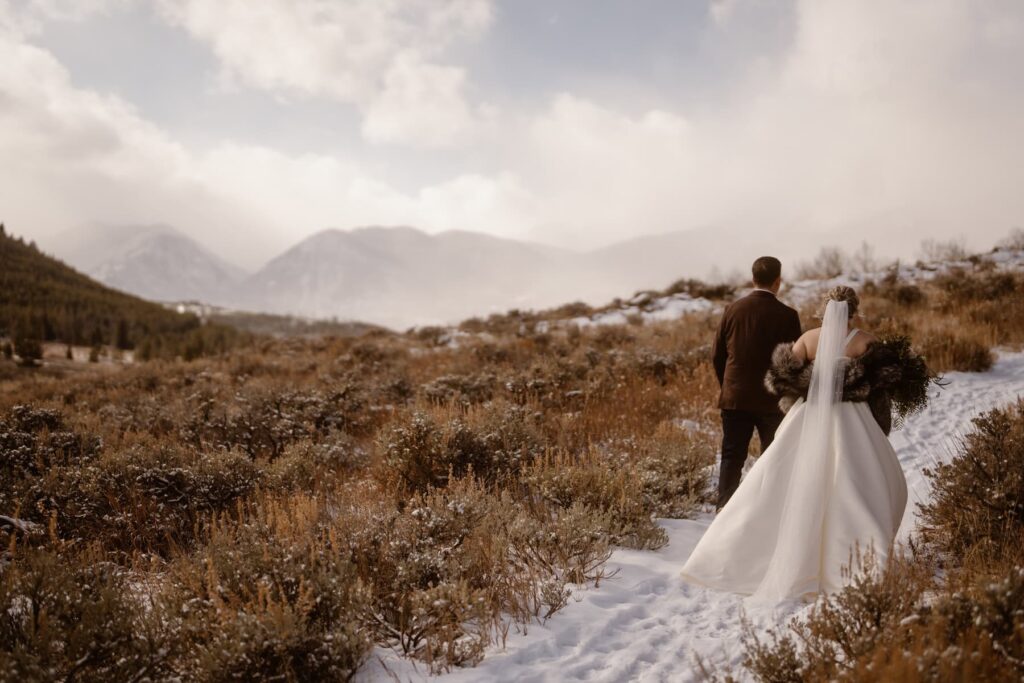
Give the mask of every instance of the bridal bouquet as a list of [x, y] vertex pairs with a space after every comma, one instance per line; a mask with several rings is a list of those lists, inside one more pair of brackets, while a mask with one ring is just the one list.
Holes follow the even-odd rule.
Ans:
[[886, 371], [878, 374], [879, 382], [876, 388], [883, 389], [889, 397], [895, 417], [895, 427], [900, 428], [906, 419], [923, 411], [928, 402], [928, 391], [931, 384], [943, 386], [942, 378], [929, 370], [924, 357], [913, 350], [910, 339], [903, 335], [894, 335], [882, 339], [878, 346], [880, 354], [886, 361]]

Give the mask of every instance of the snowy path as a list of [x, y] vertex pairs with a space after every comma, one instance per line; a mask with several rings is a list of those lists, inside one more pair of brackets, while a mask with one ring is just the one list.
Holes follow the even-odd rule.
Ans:
[[[748, 605], [738, 596], [710, 591], [684, 583], [677, 573], [711, 520], [710, 513], [693, 520], [662, 520], [671, 542], [658, 552], [617, 550], [607, 566], [618, 575], [595, 588], [581, 590], [573, 602], [544, 625], [531, 626], [528, 634], [511, 633], [506, 650], [491, 652], [479, 666], [432, 679], [444, 683], [471, 681], [684, 681], [700, 679], [694, 672], [697, 658], [715, 665], [732, 664], [737, 670], [742, 654], [740, 643], [742, 613], [758, 627], [779, 624], [806, 607], [799, 604], [784, 604], [772, 609]], [[948, 387], [935, 393], [927, 411], [913, 419], [891, 438], [907, 477], [911, 497], [901, 530], [902, 538], [913, 528], [916, 503], [928, 493], [922, 468], [951, 456], [956, 437], [969, 430], [972, 416], [1024, 396], [1024, 353], [1003, 353], [991, 372], [979, 374], [950, 373]], [[371, 663], [360, 680], [425, 680], [423, 668], [389, 654]]]

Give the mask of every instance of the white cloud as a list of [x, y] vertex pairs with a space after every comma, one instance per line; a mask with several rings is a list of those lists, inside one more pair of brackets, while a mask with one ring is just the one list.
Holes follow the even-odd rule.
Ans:
[[[511, 164], [536, 197], [542, 198], [538, 233], [565, 242], [605, 242], [631, 235], [710, 225], [737, 226], [753, 231], [813, 231], [831, 234], [823, 239], [884, 239], [886, 247], [908, 253], [923, 237], [965, 234], [979, 247], [985, 247], [1024, 217], [1024, 196], [1011, 187], [1019, 171], [1015, 140], [1024, 139], [1024, 93], [1018, 64], [1024, 63], [1024, 42], [1018, 42], [1024, 5], [984, 6], [954, 1], [885, 3], [815, 0], [799, 4], [794, 44], [778, 59], [773, 75], [759, 65], [756, 78], [731, 95], [724, 105], [705, 107], [686, 118], [672, 112], [625, 113], [622, 109], [568, 95], [559, 96], [528, 129]], [[745, 11], [740, 2], [730, 12]]]
[[[92, 222], [148, 224], [161, 221], [178, 225], [195, 234], [213, 234], [216, 246], [238, 243], [238, 230], [247, 229], [250, 244], [263, 247], [272, 228], [242, 207], [228, 204], [210, 188], [193, 180], [191, 152], [140, 116], [126, 101], [74, 87], [65, 68], [50, 54], [24, 42], [10, 31], [0, 31], [0, 61], [6, 65], [0, 72], [0, 158], [0, 193], [5, 221], [14, 232], [52, 237], [66, 230]], [[218, 236], [212, 226], [229, 228]]]
[[681, 227], [680, 197], [688, 191], [682, 184], [691, 173], [696, 162], [689, 122], [674, 114], [657, 109], [632, 117], [569, 94], [562, 94], [555, 98], [548, 110], [529, 125], [516, 165], [529, 166], [531, 189], [543, 198], [545, 228], [558, 232], [562, 242], [589, 243], [613, 241], [629, 231], [635, 234], [662, 231]]
[[66, 69], [49, 53], [29, 44], [13, 32], [0, 30], [0, 60], [7, 68], [0, 70], [0, 155], [7, 161], [0, 165], [0, 197], [6, 222], [13, 232], [51, 237], [70, 228], [93, 222], [149, 224], [159, 222], [173, 224], [237, 262], [253, 265], [307, 235], [329, 226], [348, 227], [369, 224], [408, 224], [431, 230], [487, 227], [492, 233], [514, 235], [529, 223], [526, 196], [515, 177], [505, 173], [492, 178], [470, 172], [406, 193], [367, 173], [359, 164], [324, 154], [290, 155], [265, 147], [223, 141], [208, 151], [190, 150], [144, 118], [125, 100], [75, 87]]
[[[686, 114], [668, 109], [637, 110], [629, 100], [583, 98], [567, 90], [538, 107], [495, 111], [471, 105], [466, 70], [445, 60], [445, 47], [483, 35], [492, 19], [487, 2], [260, 2], [161, 0], [163, 11], [212, 48], [228, 72], [241, 83], [295, 96], [324, 96], [355, 104], [364, 113], [363, 132], [372, 141], [428, 146], [472, 140], [456, 157], [433, 149], [416, 158], [423, 165], [436, 158], [456, 169], [401, 189], [358, 159], [329, 154], [289, 154], [264, 146], [223, 140], [207, 149], [188, 148], [121, 99], [74, 86], [66, 69], [52, 55], [26, 42], [24, 16], [0, 0], [0, 39], [0, 156], [17, 162], [0, 165], [0, 199], [10, 228], [39, 234], [93, 221], [176, 224], [232, 257], [250, 264], [319, 229], [374, 224], [408, 224], [434, 231], [461, 228], [585, 247], [647, 233], [710, 225], [737, 226], [753, 231], [845, 231], [857, 242], [861, 230], [877, 229], [886, 249], [914, 245], [924, 237], [972, 232], [980, 248], [1023, 219], [1024, 197], [1019, 191], [1018, 141], [1024, 138], [1024, 90], [1018, 65], [1024, 62], [1024, 6], [1014, 3], [973, 4], [951, 0], [852, 3], [817, 0], [798, 4], [793, 44], [724, 97]], [[747, 4], [735, 1], [714, 31], [747, 30]]]
[[415, 54], [403, 53], [396, 57], [384, 77], [383, 88], [369, 103], [365, 111], [362, 130], [365, 137], [372, 142], [399, 143], [422, 147], [445, 147], [461, 136], [465, 137], [474, 124], [474, 115], [464, 98], [463, 89], [466, 74], [462, 69], [426, 63]]
[[490, 0], [354, 0], [346, 3], [329, 0], [262, 0], [258, 4], [244, 0], [161, 0], [160, 5], [166, 18], [209, 46], [224, 68], [225, 75], [251, 87], [292, 95], [326, 97], [358, 106], [365, 115], [364, 130], [369, 141], [436, 147], [454, 144], [472, 122], [473, 114], [463, 92], [466, 75], [464, 68], [443, 63], [444, 52], [454, 44], [480, 38], [492, 22]]
[[738, 0], [711, 0], [709, 6], [709, 13], [714, 23], [718, 25], [723, 26], [730, 22], [737, 7]]
[[220, 193], [246, 205], [278, 226], [293, 226], [293, 231], [307, 233], [329, 226], [345, 228], [362, 225], [408, 225], [431, 231], [486, 228], [488, 233], [521, 237], [522, 226], [531, 224], [529, 198], [513, 175], [501, 174], [494, 178], [469, 174], [424, 187], [413, 193], [404, 193], [363, 173], [360, 168], [325, 155], [288, 156], [271, 149], [225, 143], [202, 157], [196, 165], [197, 178]]

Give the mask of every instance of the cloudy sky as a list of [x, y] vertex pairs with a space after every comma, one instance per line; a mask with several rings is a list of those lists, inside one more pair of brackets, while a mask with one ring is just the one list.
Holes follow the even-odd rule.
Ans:
[[809, 0], [801, 3], [764, 0], [164, 0], [0, 0], [0, 217], [12, 232], [41, 240], [92, 224], [171, 223], [238, 264], [251, 267], [324, 227], [403, 224], [434, 231], [462, 229], [585, 249], [644, 234], [720, 226], [734, 231], [869, 235], [880, 250], [928, 237], [965, 237], [972, 246], [986, 247], [1024, 220], [1021, 164], [1024, 141], [1024, 3], [1014, 0]]

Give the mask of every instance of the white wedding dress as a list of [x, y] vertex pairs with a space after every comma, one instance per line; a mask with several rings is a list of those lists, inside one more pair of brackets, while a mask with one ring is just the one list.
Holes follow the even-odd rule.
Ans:
[[770, 447], [758, 458], [734, 494], [709, 527], [681, 571], [685, 579], [710, 588], [754, 596], [755, 600], [773, 602], [831, 592], [844, 585], [844, 566], [856, 568], [855, 552], [872, 549], [879, 567], [884, 566], [907, 502], [906, 481], [894, 450], [865, 403], [841, 401], [845, 350], [856, 330], [846, 337], [847, 311], [845, 302], [831, 302], [827, 306], [817, 349], [808, 399], [797, 402], [784, 418]]

